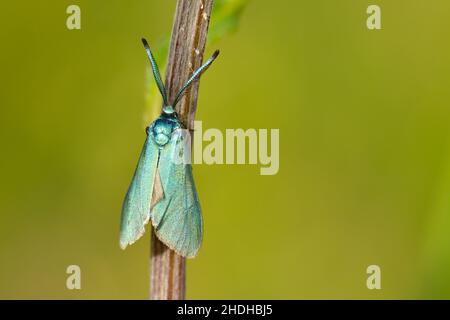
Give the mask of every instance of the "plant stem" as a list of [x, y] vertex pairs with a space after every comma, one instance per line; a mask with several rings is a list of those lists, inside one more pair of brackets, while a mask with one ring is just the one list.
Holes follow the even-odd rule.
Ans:
[[[173, 100], [177, 92], [184, 84], [198, 67], [202, 64], [213, 0], [178, 0], [177, 4], [167, 65], [165, 86], [167, 91], [169, 102]], [[154, 300], [181, 300], [185, 298], [185, 258], [178, 255], [163, 244], [156, 236], [152, 228], [150, 260], [151, 258], [150, 285], [150, 298]], [[199, 81], [196, 81], [188, 90], [176, 108], [179, 118], [192, 134], [197, 106]]]

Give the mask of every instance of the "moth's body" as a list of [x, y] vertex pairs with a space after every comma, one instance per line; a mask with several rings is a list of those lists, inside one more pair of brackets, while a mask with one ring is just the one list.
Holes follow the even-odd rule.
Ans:
[[126, 196], [122, 212], [121, 235], [121, 247], [124, 248], [128, 245], [133, 243], [144, 234], [146, 222], [151, 221], [158, 238], [170, 248], [185, 257], [194, 257], [197, 253], [201, 243], [203, 225], [200, 206], [194, 182], [190, 163], [180, 161], [190, 146], [184, 138], [186, 132], [174, 113], [170, 114], [163, 112], [146, 130], [147, 137], [131, 184]]
[[[144, 144], [138, 164], [123, 204], [120, 233], [120, 246], [124, 249], [142, 236], [145, 230], [145, 226], [150, 220], [157, 236], [162, 242], [182, 256], [187, 257], [196, 257], [202, 241], [203, 225], [201, 211], [192, 173], [192, 168], [189, 161], [185, 161], [185, 155], [190, 153], [190, 145], [186, 139], [183, 125], [179, 120], [174, 108], [186, 90], [212, 62], [218, 56], [218, 51], [202, 66], [197, 70], [175, 96], [173, 103], [169, 104], [164, 86], [161, 80], [157, 66], [147, 42], [142, 39], [151, 63], [154, 76], [164, 102], [161, 115], [146, 130], [147, 137]], [[180, 163], [180, 155], [183, 160]]]

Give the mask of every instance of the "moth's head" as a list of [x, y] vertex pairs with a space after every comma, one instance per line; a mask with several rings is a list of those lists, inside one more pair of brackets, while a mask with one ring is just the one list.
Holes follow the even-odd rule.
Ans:
[[164, 107], [163, 105], [162, 112], [163, 114], [168, 116], [175, 115], [175, 111], [173, 107], [169, 105], [165, 105]]

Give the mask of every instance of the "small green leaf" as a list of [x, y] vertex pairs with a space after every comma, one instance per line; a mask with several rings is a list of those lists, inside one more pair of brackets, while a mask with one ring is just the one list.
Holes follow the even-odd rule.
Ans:
[[249, 2], [249, 0], [216, 0], [214, 4], [213, 10], [211, 18], [211, 25], [208, 36], [208, 44], [212, 44], [215, 43], [227, 35], [237, 30], [241, 16], [245, 7]]

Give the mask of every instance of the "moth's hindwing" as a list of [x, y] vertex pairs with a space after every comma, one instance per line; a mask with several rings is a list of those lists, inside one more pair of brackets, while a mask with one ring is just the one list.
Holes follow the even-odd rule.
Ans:
[[148, 135], [143, 147], [138, 164], [133, 177], [132, 181], [125, 198], [122, 209], [120, 232], [120, 245], [123, 250], [128, 245], [133, 243], [142, 236], [145, 230], [145, 224], [149, 221], [150, 215], [150, 207], [151, 199], [158, 159], [158, 155], [159, 151], [157, 146], [151, 137]]
[[188, 151], [190, 156], [190, 143], [185, 143], [187, 138], [186, 130], [180, 129], [176, 129], [172, 134], [171, 138], [168, 144], [161, 149], [159, 164], [159, 172], [163, 189], [164, 195], [163, 199], [154, 206], [151, 211], [151, 219], [157, 235], [160, 240], [177, 253], [185, 257], [196, 257], [202, 241], [203, 225], [200, 206], [193, 178], [191, 164], [182, 160]]

